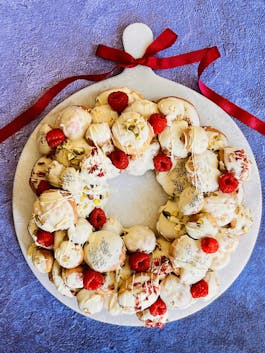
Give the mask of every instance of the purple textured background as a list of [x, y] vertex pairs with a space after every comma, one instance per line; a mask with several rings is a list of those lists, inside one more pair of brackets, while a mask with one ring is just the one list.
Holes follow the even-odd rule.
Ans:
[[[121, 48], [121, 34], [126, 25], [135, 22], [146, 22], [157, 36], [165, 27], [170, 27], [179, 34], [178, 44], [166, 51], [165, 56], [217, 44], [223, 56], [204, 75], [205, 82], [232, 101], [264, 119], [265, 106], [264, 97], [265, 86], [264, 45], [265, 21], [264, 1], [194, 0], [190, 1], [154, 0], [144, 2], [129, 0], [119, 2], [103, 0], [99, 1], [72, 0], [45, 1], [41, 0], [0, 0], [0, 123], [1, 127], [32, 104], [45, 90], [60, 79], [75, 74], [103, 72], [113, 65], [94, 56], [95, 46], [98, 42]], [[186, 319], [168, 324], [163, 330], [120, 327], [99, 323], [76, 314], [53, 298], [37, 281], [25, 262], [17, 242], [14, 230], [11, 210], [13, 177], [20, 154], [32, 130], [41, 119], [41, 117], [1, 145], [0, 172], [1, 191], [0, 228], [0, 352], [65, 352], [97, 352], [106, 353], [129, 352], [212, 352], [239, 352], [264, 353], [265, 341], [265, 288], [264, 261], [265, 255], [264, 220], [253, 255], [243, 272], [226, 293], [205, 309]], [[264, 190], [265, 141], [263, 136], [238, 123], [245, 134], [254, 152], [261, 175]], [[196, 65], [160, 72], [162, 76], [177, 81], [197, 90]], [[50, 104], [47, 111], [68, 95], [87, 84], [83, 81], [72, 85], [66, 89]]]

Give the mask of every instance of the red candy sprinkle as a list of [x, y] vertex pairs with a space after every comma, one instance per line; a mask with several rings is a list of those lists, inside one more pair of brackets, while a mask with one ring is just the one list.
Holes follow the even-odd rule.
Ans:
[[190, 291], [193, 298], [197, 298], [204, 297], [208, 295], [208, 283], [203, 279], [198, 282], [192, 285]]
[[84, 271], [83, 280], [84, 288], [88, 290], [95, 290], [102, 286], [104, 282], [104, 276], [100, 273], [96, 271], [90, 269]]
[[156, 114], [152, 114], [149, 119], [149, 122], [153, 128], [154, 133], [157, 134], [161, 133], [166, 127], [167, 123], [167, 121], [166, 117], [162, 114], [154, 113]]
[[172, 163], [171, 159], [167, 156], [161, 153], [159, 154], [153, 158], [154, 165], [155, 169], [156, 170], [160, 172], [164, 172], [169, 171], [172, 167]]
[[51, 189], [53, 187], [45, 180], [41, 180], [37, 187], [36, 193], [39, 197], [44, 191]]
[[115, 91], [117, 92], [112, 92], [108, 97], [108, 104], [110, 105], [112, 109], [120, 113], [128, 106], [129, 99], [127, 94], [121, 91]]
[[49, 146], [53, 148], [54, 148], [63, 143], [66, 139], [66, 137], [63, 131], [62, 130], [57, 128], [50, 131], [46, 134], [46, 140]]
[[154, 303], [150, 306], [149, 310], [151, 314], [151, 315], [156, 316], [165, 314], [167, 310], [167, 307], [163, 300], [160, 298], [158, 298], [155, 303]]
[[201, 249], [206, 253], [213, 253], [217, 252], [219, 248], [219, 244], [217, 240], [214, 238], [208, 237], [206, 237], [201, 240]]
[[122, 170], [127, 168], [129, 164], [129, 159], [125, 152], [118, 150], [114, 150], [116, 151], [111, 152], [108, 157], [110, 158], [112, 162], [115, 167]]
[[150, 255], [142, 252], [137, 252], [135, 253], [134, 253], [129, 256], [129, 264], [131, 269], [137, 272], [143, 272], [147, 271], [150, 267], [151, 263], [151, 260]]
[[219, 178], [219, 186], [220, 190], [224, 193], [231, 193], [237, 190], [239, 182], [238, 181], [234, 176], [232, 173], [228, 173], [221, 175]]
[[49, 247], [54, 245], [54, 234], [46, 231], [40, 230], [37, 233], [37, 243], [45, 247]]
[[107, 219], [104, 211], [100, 208], [95, 208], [90, 214], [88, 219], [90, 223], [94, 228], [99, 229], [106, 223]]

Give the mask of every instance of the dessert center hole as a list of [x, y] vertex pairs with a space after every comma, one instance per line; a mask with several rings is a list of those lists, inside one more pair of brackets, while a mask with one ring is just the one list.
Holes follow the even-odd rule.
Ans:
[[158, 210], [161, 205], [165, 204], [168, 198], [167, 194], [163, 190], [159, 183], [157, 182], [153, 171], [149, 171], [143, 176], [133, 176], [126, 174], [122, 174], [118, 177], [108, 181], [110, 188], [110, 197], [105, 208], [110, 216], [116, 216], [124, 227], [129, 227], [138, 224], [146, 225], [155, 230]]

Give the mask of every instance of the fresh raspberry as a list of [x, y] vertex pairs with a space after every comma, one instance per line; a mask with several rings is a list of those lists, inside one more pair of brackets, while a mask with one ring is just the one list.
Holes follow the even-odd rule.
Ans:
[[167, 123], [167, 121], [166, 117], [162, 114], [154, 113], [156, 114], [152, 114], [149, 119], [149, 122], [153, 128], [154, 133], [157, 134], [161, 133], [166, 127]]
[[88, 290], [95, 290], [102, 286], [104, 282], [104, 276], [100, 273], [96, 271], [90, 269], [84, 271], [83, 280], [84, 288]]
[[158, 298], [155, 303], [152, 304], [149, 308], [150, 313], [152, 316], [156, 316], [165, 314], [167, 310], [167, 307], [163, 300], [160, 298]]
[[129, 160], [127, 154], [126, 156], [125, 152], [118, 150], [114, 150], [116, 151], [111, 152], [108, 157], [110, 158], [114, 166], [119, 169], [125, 169], [127, 168], [129, 164]]
[[51, 189], [52, 187], [50, 183], [45, 180], [41, 180], [37, 187], [36, 193], [39, 197], [44, 191]]
[[107, 218], [104, 211], [100, 208], [96, 208], [89, 214], [89, 218], [88, 219], [90, 223], [94, 228], [99, 229], [106, 223], [107, 219]]
[[46, 247], [50, 247], [54, 245], [54, 234], [46, 231], [40, 230], [37, 233], [37, 240], [36, 240], [38, 244], [43, 246]]
[[217, 252], [219, 248], [219, 244], [217, 240], [215, 238], [207, 237], [206, 237], [201, 240], [201, 248], [205, 253], [209, 253], [209, 254]]
[[220, 190], [224, 193], [231, 193], [237, 190], [239, 182], [238, 181], [234, 176], [232, 173], [228, 173], [221, 175], [219, 178], [219, 186]]
[[197, 298], [204, 297], [208, 295], [208, 283], [203, 279], [198, 282], [194, 284], [192, 284], [190, 291], [193, 298]]
[[155, 170], [159, 171], [160, 172], [164, 172], [169, 171], [172, 167], [172, 163], [171, 159], [167, 156], [161, 153], [157, 155], [153, 158], [153, 159]]
[[50, 131], [46, 134], [46, 140], [49, 146], [53, 148], [54, 148], [63, 143], [66, 139], [64, 132], [60, 129], [57, 128]]
[[129, 264], [131, 269], [137, 272], [145, 272], [150, 269], [151, 261], [150, 255], [142, 252], [137, 252], [132, 254], [129, 257]]
[[129, 99], [127, 94], [121, 91], [115, 91], [117, 92], [112, 92], [108, 97], [108, 104], [110, 105], [112, 109], [120, 113], [128, 106]]

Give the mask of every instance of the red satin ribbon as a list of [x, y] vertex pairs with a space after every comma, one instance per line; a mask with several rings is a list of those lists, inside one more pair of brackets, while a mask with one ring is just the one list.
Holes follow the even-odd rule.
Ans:
[[177, 36], [172, 30], [166, 29], [148, 46], [142, 58], [136, 59], [128, 53], [121, 50], [102, 45], [97, 46], [96, 55], [104, 59], [117, 62], [117, 65], [111, 70], [105, 73], [99, 74], [72, 76], [61, 81], [52, 87], [43, 95], [38, 99], [36, 103], [4, 127], [0, 129], [0, 142], [2, 142], [39, 116], [56, 95], [67, 86], [74, 81], [81, 79], [92, 81], [101, 81], [109, 76], [118, 69], [123, 68], [131, 68], [140, 65], [147, 66], [153, 69], [158, 70], [167, 69], [194, 63], [199, 62], [198, 73], [198, 83], [201, 93], [219, 106], [228, 113], [253, 129], [265, 135], [265, 123], [256, 117], [228, 100], [215, 92], [204, 84], [200, 78], [205, 69], [213, 62], [221, 56], [216, 46], [202, 49], [174, 56], [163, 58], [157, 58], [154, 55], [171, 46], [175, 43]]

